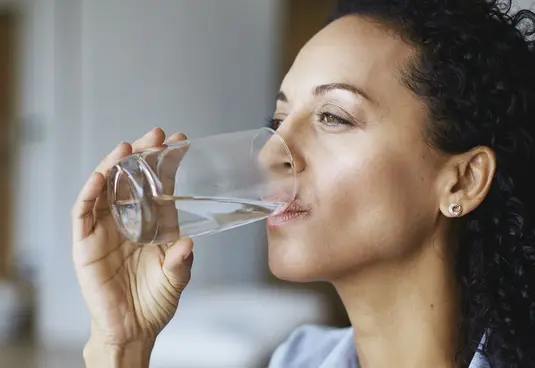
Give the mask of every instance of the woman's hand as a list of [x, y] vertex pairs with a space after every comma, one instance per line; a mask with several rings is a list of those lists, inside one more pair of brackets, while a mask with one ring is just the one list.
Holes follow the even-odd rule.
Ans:
[[[110, 170], [118, 161], [132, 153], [164, 145], [165, 135], [161, 129], [154, 129], [132, 144], [121, 143], [100, 163], [82, 189], [72, 211], [73, 241], [73, 258], [80, 287], [91, 316], [91, 336], [85, 350], [86, 363], [88, 367], [147, 367], [151, 349], [158, 334], [173, 316], [177, 308], [180, 294], [189, 282], [193, 257], [191, 240], [183, 239], [169, 247], [165, 245], [141, 247], [126, 240], [116, 228], [107, 201], [107, 179]], [[186, 139], [180, 133], [169, 137], [168, 142]]]

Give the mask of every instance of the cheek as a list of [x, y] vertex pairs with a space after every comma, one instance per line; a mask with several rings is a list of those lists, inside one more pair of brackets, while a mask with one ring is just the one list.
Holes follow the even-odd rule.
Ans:
[[[400, 172], [399, 166], [387, 158], [371, 151], [367, 151], [359, 154], [354, 152], [350, 155], [346, 155], [346, 159], [340, 158], [323, 162], [318, 166], [322, 169], [315, 171], [315, 179], [312, 181], [316, 184], [314, 190], [318, 198], [320, 212], [329, 214], [331, 218], [342, 217], [337, 220], [354, 219], [357, 214], [363, 216], [378, 205], [384, 202], [390, 202], [389, 198], [396, 196], [401, 188], [397, 183]], [[341, 214], [354, 216], [336, 216]]]
[[361, 145], [361, 150], [349, 149], [345, 152], [339, 149], [334, 153], [318, 154], [310, 158], [306, 179], [302, 194], [304, 200], [313, 204], [312, 216], [303, 224], [292, 228], [282, 236], [270, 237], [270, 264], [274, 273], [280, 277], [293, 280], [328, 280], [389, 258], [398, 258], [413, 251], [424, 234], [433, 226], [432, 205], [432, 172], [424, 166], [426, 160], [413, 153], [388, 152], [385, 146], [365, 147]]
[[[336, 244], [334, 252], [340, 263], [349, 258], [353, 262], [365, 262], [373, 259], [395, 256], [408, 251], [417, 243], [416, 238], [421, 236], [432, 217], [430, 213], [431, 189], [429, 173], [418, 172], [419, 164], [413, 158], [369, 152], [354, 160], [338, 160], [325, 166], [325, 174], [317, 178], [318, 218], [325, 226], [320, 227], [322, 232], [326, 232], [332, 243]], [[318, 234], [317, 239], [325, 237]]]

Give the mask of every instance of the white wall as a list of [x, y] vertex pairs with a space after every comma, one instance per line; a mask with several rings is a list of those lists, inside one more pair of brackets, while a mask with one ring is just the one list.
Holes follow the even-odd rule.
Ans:
[[520, 8], [524, 8], [528, 9], [535, 10], [535, 1], [533, 0], [517, 0], [519, 9]]
[[[40, 341], [50, 345], [78, 344], [85, 339], [88, 329], [88, 317], [79, 293], [71, 263], [70, 208], [80, 187], [100, 159], [121, 140], [132, 140], [154, 126], [159, 126], [170, 132], [183, 131], [192, 137], [222, 132], [260, 127], [271, 112], [274, 95], [278, 86], [277, 69], [278, 1], [251, 0], [28, 0], [25, 22], [24, 82], [22, 112], [47, 129], [43, 141], [25, 143], [19, 161], [23, 168], [18, 177], [17, 246], [25, 261], [38, 266], [39, 326]], [[219, 235], [198, 239], [192, 288], [215, 284], [263, 282], [266, 267], [263, 224], [258, 224]]]
[[52, 186], [53, 165], [55, 161], [52, 152], [55, 125], [54, 116], [55, 111], [54, 38], [54, 0], [22, 0], [18, 2], [21, 11], [20, 26], [20, 63], [19, 67], [21, 87], [18, 110], [20, 114], [18, 121], [16, 148], [16, 167], [18, 171], [14, 177], [15, 207], [15, 231], [14, 236], [16, 261], [23, 269], [27, 265], [33, 268], [42, 263], [43, 257], [47, 254], [47, 250], [54, 241], [53, 220], [52, 216], [54, 204]]

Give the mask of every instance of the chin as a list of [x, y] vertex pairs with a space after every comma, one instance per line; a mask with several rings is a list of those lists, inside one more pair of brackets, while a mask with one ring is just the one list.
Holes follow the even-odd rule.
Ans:
[[315, 281], [315, 277], [311, 273], [304, 269], [297, 267], [294, 265], [282, 265], [278, 263], [270, 261], [269, 263], [269, 267], [271, 271], [274, 276], [281, 280], [290, 282], [303, 283]]
[[378, 255], [374, 251], [366, 252], [360, 249], [354, 250], [358, 247], [349, 247], [353, 252], [339, 248], [340, 252], [335, 252], [322, 246], [322, 242], [316, 242], [311, 238], [297, 241], [274, 239], [270, 239], [268, 243], [268, 262], [271, 273], [277, 278], [285, 281], [302, 283], [313, 282], [332, 282], [374, 267], [381, 263]]
[[268, 260], [270, 270], [275, 277], [285, 281], [305, 283], [303, 282], [310, 282], [327, 281], [333, 278], [339, 271], [339, 267], [348, 261], [348, 257], [342, 257], [342, 262], [332, 252], [326, 245], [325, 234], [317, 234], [314, 230], [314, 226], [303, 226], [305, 222], [297, 222], [281, 228], [267, 228], [268, 244]]
[[300, 247], [293, 247], [289, 244], [287, 244], [282, 248], [270, 244], [269, 249], [269, 268], [273, 275], [281, 280], [293, 282], [312, 282], [326, 279], [318, 272], [323, 268], [321, 264], [316, 261], [310, 256], [312, 252], [306, 250]]

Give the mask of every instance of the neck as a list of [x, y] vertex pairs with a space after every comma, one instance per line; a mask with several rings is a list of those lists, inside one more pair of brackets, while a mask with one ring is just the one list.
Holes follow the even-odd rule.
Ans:
[[438, 254], [436, 248], [427, 246], [427, 250], [402, 261], [390, 262], [368, 269], [359, 271], [358, 275], [353, 275], [333, 282], [345, 306], [354, 330], [355, 343], [362, 368], [403, 367], [421, 367], [452, 368], [456, 367], [456, 354], [460, 345], [460, 334], [458, 329], [459, 315], [459, 294], [451, 259]]

